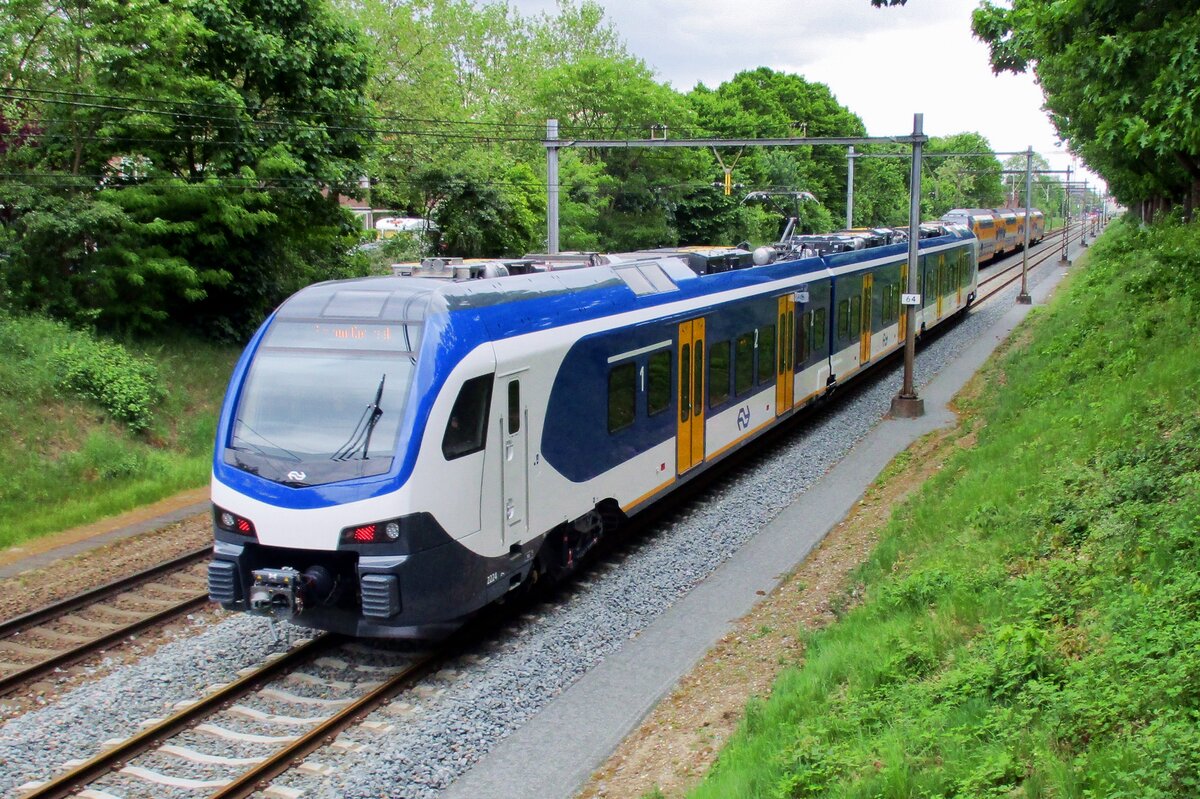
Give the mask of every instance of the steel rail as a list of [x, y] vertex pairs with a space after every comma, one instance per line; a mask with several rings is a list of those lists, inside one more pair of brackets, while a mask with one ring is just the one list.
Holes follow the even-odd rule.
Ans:
[[[1010, 259], [1022, 254], [1020, 251], [1015, 251], [983, 268], [995, 267], [997, 271], [993, 274], [981, 278], [979, 282], [980, 287], [996, 279], [1014, 268], [1020, 268], [1020, 262], [1012, 263], [1006, 263]], [[1037, 257], [1043, 255], [1047, 246], [1053, 243], [1057, 246], [1061, 246], [1059, 239], [1064, 233], [1064, 228], [1059, 228], [1047, 233], [1040, 242], [1030, 248], [1031, 257]], [[1036, 265], [1040, 265], [1045, 259], [1037, 261]], [[1031, 255], [1036, 251], [1037, 255]]]
[[31, 612], [0, 622], [0, 640], [28, 628], [122, 592], [133, 586], [199, 561], [211, 553], [213, 547], [209, 545], [201, 549], [194, 550], [149, 568], [89, 590]]
[[[187, 553], [131, 575], [14, 618], [0, 624], [0, 640], [11, 638], [17, 634], [63, 617], [72, 612], [91, 606], [169, 573], [199, 562], [211, 552], [210, 546]], [[0, 677], [0, 698], [12, 693], [22, 686], [57, 669], [88, 657], [98, 650], [111, 645], [128, 636], [196, 609], [208, 601], [207, 593], [192, 596], [167, 608], [154, 612], [134, 622], [117, 627], [86, 642], [62, 651], [20, 670]]]
[[327, 633], [320, 635], [264, 664], [254, 671], [232, 682], [156, 724], [136, 734], [109, 750], [99, 753], [84, 763], [48, 781], [24, 795], [21, 799], [61, 799], [82, 790], [98, 777], [122, 767], [125, 762], [147, 751], [186, 729], [199, 719], [211, 715], [228, 704], [249, 693], [277, 675], [315, 657], [343, 640], [341, 636]]
[[188, 599], [130, 624], [125, 625], [94, 639], [41, 661], [19, 671], [0, 677], [0, 698], [17, 690], [21, 686], [61, 667], [79, 661], [128, 636], [181, 615], [204, 605], [209, 601], [207, 593]]
[[364, 718], [368, 713], [408, 687], [431, 669], [432, 664], [440, 661], [437, 651], [421, 655], [391, 678], [316, 726], [306, 733], [212, 794], [210, 799], [242, 799], [267, 788], [270, 780], [300, 764], [306, 756], [325, 745], [332, 743], [338, 733]]
[[[978, 287], [982, 290], [985, 285], [992, 284], [1013, 273], [1012, 276], [997, 285], [990, 286], [989, 291], [977, 298], [976, 306], [997, 295], [1004, 289], [1016, 282], [1021, 278], [1019, 263], [1004, 268], [980, 281]], [[1038, 259], [1029, 265], [1030, 270], [1044, 264], [1058, 254], [1058, 249], [1051, 248], [1034, 256]], [[1068, 243], [1079, 237], [1077, 231], [1068, 234]], [[1043, 241], [1049, 239], [1049, 235]]]

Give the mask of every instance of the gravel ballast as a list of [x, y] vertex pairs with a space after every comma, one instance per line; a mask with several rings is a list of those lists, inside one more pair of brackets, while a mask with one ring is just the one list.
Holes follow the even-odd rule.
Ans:
[[[452, 661], [422, 685], [371, 716], [372, 728], [353, 728], [342, 737], [363, 746], [319, 751], [311, 758], [335, 769], [322, 777], [292, 771], [277, 782], [319, 797], [371, 796], [432, 797], [581, 676], [639, 632], [708, 575], [852, 448], [888, 411], [901, 377], [898, 364], [889, 374], [871, 378], [804, 423], [750, 469], [733, 470], [702, 500], [697, 500], [650, 535], [631, 543], [612, 559], [596, 566], [556, 598], [508, 625], [503, 635]], [[104, 740], [132, 735], [144, 719], [165, 716], [177, 702], [201, 696], [207, 686], [234, 680], [238, 671], [312, 633], [283, 624], [280, 642], [263, 619], [238, 614], [159, 649], [155, 654], [76, 690], [46, 708], [22, 715], [0, 727], [0, 796], [17, 796], [20, 784], [50, 776], [66, 759], [92, 757]], [[923, 385], [1010, 309], [1017, 289], [1011, 287], [931, 342], [918, 354], [916, 378]], [[122, 781], [130, 795], [161, 796], [149, 786], [139, 795], [134, 783]], [[1032, 286], [1051, 271], [1045, 267], [1029, 275]]]

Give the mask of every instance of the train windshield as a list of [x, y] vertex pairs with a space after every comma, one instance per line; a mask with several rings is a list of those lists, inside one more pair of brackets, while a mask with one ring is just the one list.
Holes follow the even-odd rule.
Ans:
[[387, 472], [400, 445], [400, 423], [413, 374], [420, 329], [411, 323], [369, 324], [340, 324], [276, 320], [255, 355], [242, 391], [224, 460], [230, 464], [272, 480], [295, 485], [320, 484]]

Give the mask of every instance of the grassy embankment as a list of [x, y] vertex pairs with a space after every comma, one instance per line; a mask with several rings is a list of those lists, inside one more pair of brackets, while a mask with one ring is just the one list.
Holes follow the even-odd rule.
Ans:
[[1117, 223], [1093, 249], [1088, 263], [1049, 310], [1036, 313], [1018, 342], [985, 376], [988, 385], [970, 409], [964, 435], [978, 436], [893, 517], [877, 549], [854, 578], [864, 598], [826, 629], [807, 636], [804, 665], [781, 674], [768, 700], [756, 702], [695, 797], [1192, 797], [1200, 795], [1200, 357], [1200, 225], [1163, 227], [1145, 233]]
[[184, 489], [203, 486], [208, 478], [217, 412], [229, 374], [238, 354], [237, 348], [211, 345], [183, 338], [125, 348], [43, 318], [0, 314], [0, 395], [0, 472], [0, 548], [147, 504]]

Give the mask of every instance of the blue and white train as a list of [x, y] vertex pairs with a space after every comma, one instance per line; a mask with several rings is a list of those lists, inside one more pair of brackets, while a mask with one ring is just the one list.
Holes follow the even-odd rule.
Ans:
[[[681, 251], [610, 257], [602, 264], [498, 276], [504, 269], [457, 269], [458, 280], [403, 275], [332, 282], [307, 287], [283, 303], [254, 336], [234, 370], [219, 421], [211, 481], [216, 546], [209, 570], [209, 594], [224, 606], [287, 617], [303, 625], [372, 637], [409, 636], [455, 625], [478, 609], [542, 574], [567, 572], [610, 525], [639, 511], [903, 345], [907, 243], [887, 232], [794, 238], [785, 245], [713, 257]], [[977, 289], [977, 240], [964, 226], [925, 226], [920, 245], [919, 329], [930, 328], [969, 306]]]

